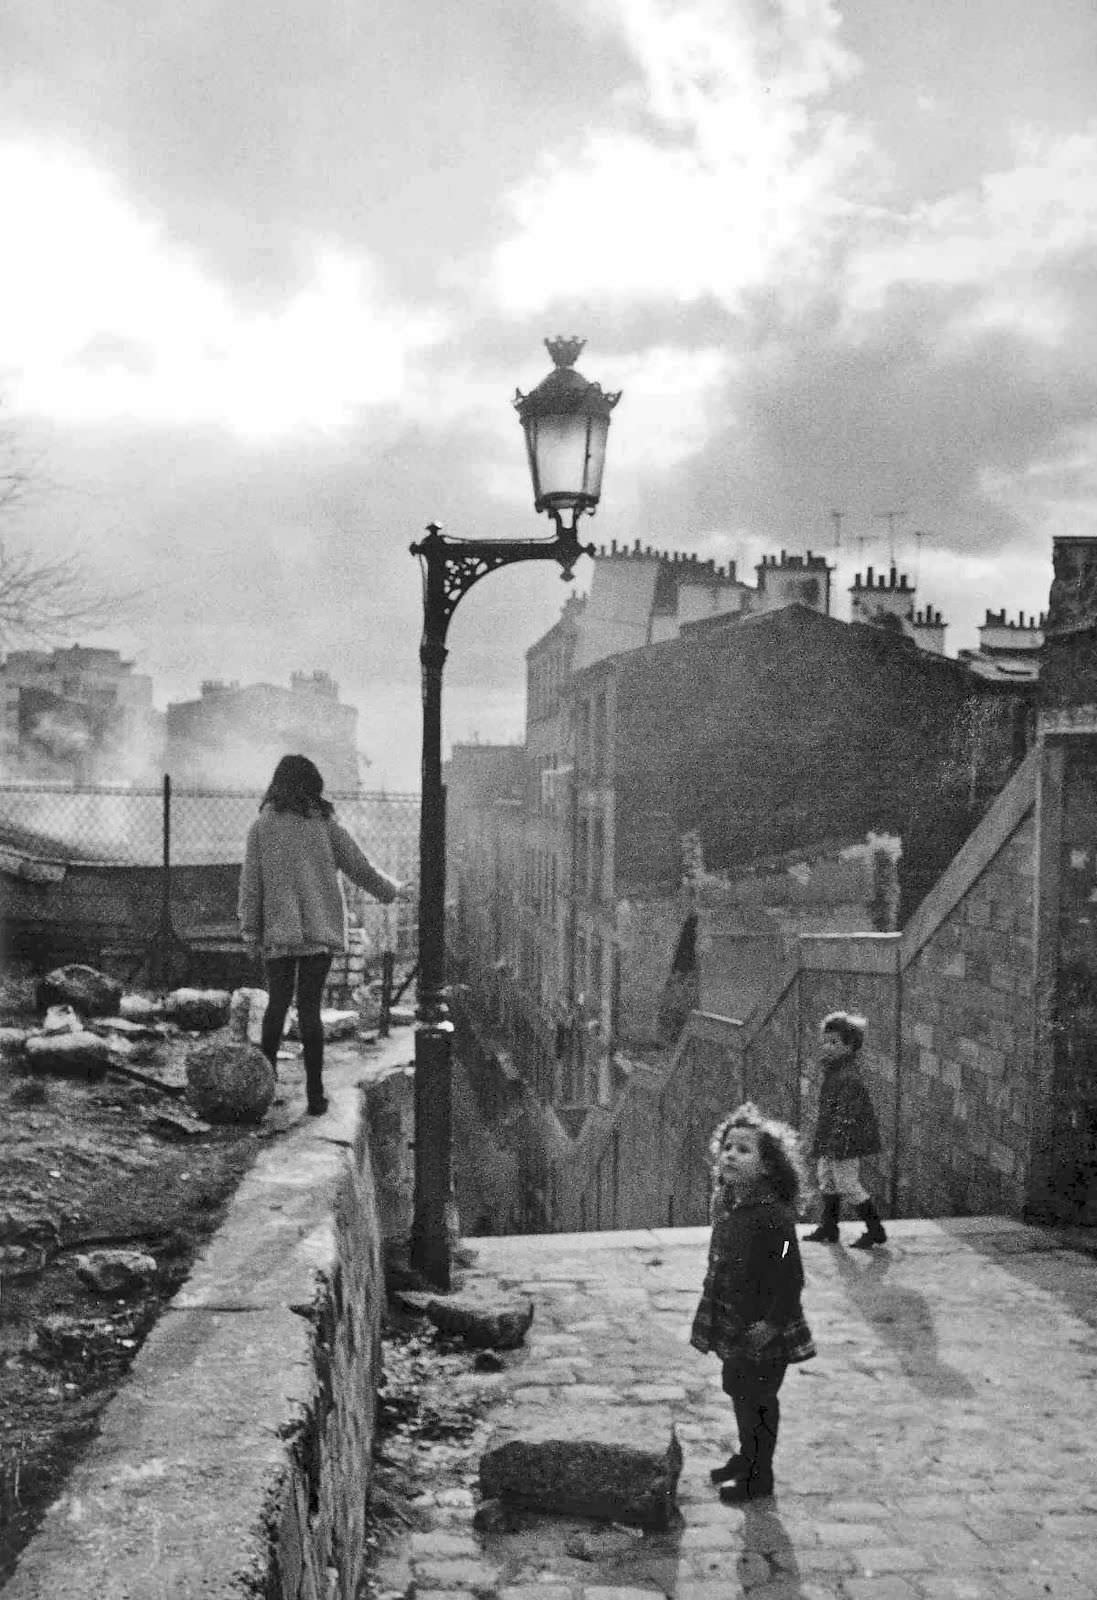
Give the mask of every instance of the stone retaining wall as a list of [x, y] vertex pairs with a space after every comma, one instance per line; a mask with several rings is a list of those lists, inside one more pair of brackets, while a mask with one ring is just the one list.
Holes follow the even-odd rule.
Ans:
[[380, 1231], [365, 1118], [360, 1117], [352, 1152], [335, 1197], [333, 1261], [312, 1307], [312, 1394], [290, 1445], [288, 1467], [272, 1519], [271, 1565], [264, 1600], [351, 1600], [359, 1593], [366, 1567], [366, 1511], [369, 1497], [377, 1394], [381, 1375], [380, 1314], [384, 1293], [380, 1259]]
[[720, 1115], [745, 1096], [809, 1132], [814, 1125], [820, 1077], [818, 1026], [826, 1012], [843, 1008], [866, 1015], [869, 1025], [862, 1065], [879, 1117], [884, 1149], [862, 1167], [865, 1181], [893, 1216], [996, 1214], [1020, 1216], [1032, 1198], [1036, 1165], [1039, 1086], [1034, 1059], [1035, 1004], [1034, 889], [1038, 841], [1036, 815], [1038, 756], [1030, 755], [900, 934], [802, 936], [795, 956], [744, 1021], [694, 1012], [658, 1089], [637, 1074], [610, 1113], [588, 1127], [556, 1170], [557, 1228], [632, 1228], [703, 1224], [707, 1214], [706, 1139]]

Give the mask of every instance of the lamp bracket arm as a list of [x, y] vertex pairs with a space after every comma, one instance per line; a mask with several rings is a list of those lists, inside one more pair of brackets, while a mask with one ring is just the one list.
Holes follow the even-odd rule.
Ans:
[[424, 634], [439, 643], [444, 641], [450, 620], [460, 601], [473, 585], [493, 571], [522, 561], [552, 559], [560, 562], [563, 577], [570, 577], [575, 560], [582, 554], [593, 554], [593, 547], [579, 545], [574, 529], [563, 529], [558, 522], [558, 534], [552, 539], [528, 540], [493, 540], [461, 539], [443, 535], [436, 524], [429, 524], [426, 538], [411, 546], [411, 552], [423, 561], [426, 575]]

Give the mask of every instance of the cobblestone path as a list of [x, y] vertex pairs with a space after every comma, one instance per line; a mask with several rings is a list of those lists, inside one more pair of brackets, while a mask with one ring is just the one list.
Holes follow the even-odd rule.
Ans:
[[995, 1218], [890, 1223], [891, 1244], [876, 1254], [805, 1245], [806, 1310], [819, 1350], [818, 1359], [791, 1370], [784, 1386], [776, 1497], [745, 1508], [723, 1506], [708, 1481], [708, 1468], [729, 1453], [731, 1408], [719, 1389], [718, 1362], [693, 1352], [686, 1341], [708, 1246], [705, 1230], [478, 1240], [468, 1287], [528, 1292], [537, 1309], [528, 1344], [488, 1383], [509, 1418], [550, 1408], [565, 1428], [581, 1429], [584, 1409], [608, 1403], [648, 1406], [654, 1432], [675, 1424], [686, 1455], [679, 1491], [681, 1524], [663, 1535], [547, 1516], [527, 1519], [517, 1532], [481, 1536], [472, 1526], [477, 1497], [470, 1482], [427, 1491], [418, 1508], [426, 1522], [385, 1565], [391, 1592], [428, 1600], [637, 1600], [666, 1595], [681, 1600], [1058, 1600], [1097, 1600], [1097, 1260], [1056, 1235]]

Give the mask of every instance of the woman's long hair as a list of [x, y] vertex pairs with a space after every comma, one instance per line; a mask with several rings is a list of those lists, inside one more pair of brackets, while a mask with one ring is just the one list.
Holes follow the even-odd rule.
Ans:
[[290, 754], [280, 759], [261, 802], [260, 810], [268, 805], [278, 812], [293, 812], [305, 817], [318, 814], [330, 818], [335, 807], [323, 797], [323, 778], [315, 764], [304, 755]]

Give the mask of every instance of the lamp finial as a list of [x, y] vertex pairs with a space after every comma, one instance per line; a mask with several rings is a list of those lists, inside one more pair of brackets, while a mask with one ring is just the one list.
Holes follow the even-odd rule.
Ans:
[[575, 336], [568, 337], [558, 336], [553, 339], [545, 338], [544, 343], [556, 368], [572, 367], [585, 346], [586, 341]]

